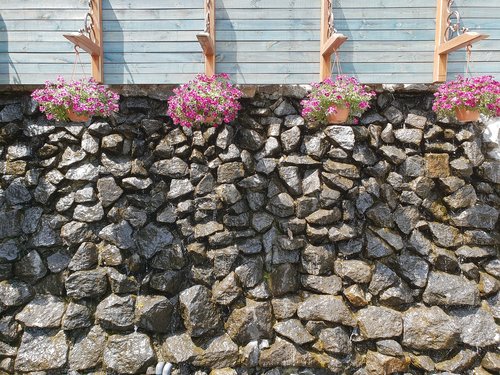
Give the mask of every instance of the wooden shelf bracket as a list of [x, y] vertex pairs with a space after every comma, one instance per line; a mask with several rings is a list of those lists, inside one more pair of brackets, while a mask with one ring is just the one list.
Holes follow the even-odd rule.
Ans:
[[215, 4], [215, 0], [204, 0], [205, 22], [205, 30], [202, 32], [197, 34], [196, 36], [202, 48], [204, 54], [205, 62], [205, 74], [210, 77], [215, 74], [216, 59], [215, 50]]
[[102, 83], [104, 82], [103, 62], [104, 58], [103, 49], [102, 20], [102, 0], [89, 0], [89, 11], [85, 18], [84, 28], [79, 31], [79, 33], [65, 34], [63, 36], [76, 46], [82, 49], [91, 55], [92, 76], [97, 82]]
[[433, 82], [442, 82], [446, 81], [447, 75], [448, 54], [459, 49], [466, 48], [479, 41], [488, 38], [489, 35], [473, 32], [469, 32], [468, 29], [460, 27], [460, 15], [458, 11], [450, 10], [455, 0], [437, 0], [436, 24], [435, 39], [434, 63], [433, 68]]
[[331, 64], [331, 55], [336, 52], [339, 47], [348, 39], [345, 35], [337, 32], [334, 27], [334, 21], [332, 5], [332, 0], [322, 0], [321, 3], [320, 36], [320, 82], [330, 77], [332, 73]]

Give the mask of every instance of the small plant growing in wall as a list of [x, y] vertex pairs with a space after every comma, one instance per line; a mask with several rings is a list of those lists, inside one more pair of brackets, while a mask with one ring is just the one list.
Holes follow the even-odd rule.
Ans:
[[460, 122], [478, 121], [481, 113], [487, 116], [500, 116], [500, 82], [494, 80], [492, 76], [481, 76], [470, 78], [465, 78], [460, 76], [455, 80], [444, 83], [440, 86], [435, 94], [435, 100], [433, 104], [433, 109], [439, 116], [455, 118]]
[[347, 76], [340, 75], [334, 80], [328, 78], [320, 83], [313, 83], [311, 92], [301, 103], [303, 107], [302, 116], [307, 120], [314, 123], [329, 124], [333, 124], [345, 123], [349, 117], [352, 118], [362, 115], [369, 107], [369, 101], [375, 96], [375, 92], [369, 90], [367, 86], [360, 84], [356, 78]]
[[228, 74], [219, 74], [209, 77], [201, 73], [193, 80], [173, 90], [174, 95], [169, 98], [167, 115], [172, 118], [174, 124], [186, 127], [190, 127], [195, 124], [209, 124], [215, 126], [225, 123], [231, 123], [236, 117], [238, 112], [241, 108], [239, 101], [243, 93], [231, 84]]
[[64, 121], [72, 121], [79, 122], [88, 120], [89, 117], [95, 115], [105, 117], [118, 110], [118, 105], [119, 95], [108, 89], [103, 85], [97, 83], [93, 78], [77, 80], [66, 82], [62, 76], [58, 76], [55, 82], [49, 81], [46, 82], [44, 88], [35, 90], [31, 95], [34, 100], [38, 102], [40, 111], [44, 113], [49, 120]]

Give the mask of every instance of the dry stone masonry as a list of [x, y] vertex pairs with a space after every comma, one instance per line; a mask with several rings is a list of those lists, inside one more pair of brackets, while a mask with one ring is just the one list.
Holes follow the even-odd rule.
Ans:
[[89, 125], [47, 122], [27, 96], [16, 93], [0, 95], [0, 373], [48, 374], [151, 374], [159, 360], [174, 363], [174, 375], [330, 374], [381, 375], [395, 373], [490, 374], [499, 373], [500, 267], [499, 252], [500, 164], [486, 155], [495, 155], [495, 144], [483, 140], [483, 125], [438, 122], [431, 109], [432, 93], [381, 92], [358, 126], [311, 126], [300, 115], [299, 102], [306, 92], [296, 87], [276, 89], [263, 87], [242, 102], [244, 108], [234, 125], [185, 129], [172, 126], [165, 115], [166, 103], [149, 97], [123, 97], [119, 114], [110, 120], [96, 119]]

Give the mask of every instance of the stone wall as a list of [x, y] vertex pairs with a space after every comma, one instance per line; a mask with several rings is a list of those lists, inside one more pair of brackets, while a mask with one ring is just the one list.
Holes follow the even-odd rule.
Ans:
[[108, 122], [96, 119], [91, 125], [48, 123], [26, 95], [5, 93], [0, 99], [0, 373], [138, 373], [153, 372], [157, 361], [175, 362], [174, 374], [355, 374], [424, 373], [489, 374], [499, 370], [500, 262], [498, 257], [500, 190], [499, 162], [485, 159], [490, 145], [482, 141], [482, 126], [439, 123], [431, 111], [432, 93], [380, 93], [359, 126], [309, 126], [298, 114], [301, 88], [279, 93], [264, 88], [244, 101], [244, 108], [235, 124], [218, 128], [184, 129], [173, 127], [165, 116], [166, 103], [149, 97], [123, 97], [120, 113]]

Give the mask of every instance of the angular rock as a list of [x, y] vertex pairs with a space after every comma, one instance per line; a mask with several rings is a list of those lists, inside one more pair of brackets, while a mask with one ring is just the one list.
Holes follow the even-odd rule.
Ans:
[[192, 337], [198, 337], [203, 335], [218, 328], [220, 323], [220, 314], [217, 307], [213, 303], [211, 299], [212, 297], [210, 290], [203, 286], [199, 285], [196, 285], [181, 292], [179, 296], [179, 301], [182, 317], [187, 330]]
[[355, 140], [354, 130], [350, 127], [344, 126], [330, 126], [324, 129], [325, 134], [337, 144], [341, 147], [347, 150], [351, 150], [354, 148]]
[[104, 207], [108, 207], [113, 203], [123, 194], [123, 190], [117, 185], [113, 177], [108, 177], [102, 178], [97, 181], [98, 198], [101, 202]]
[[419, 129], [412, 129], [406, 128], [408, 129], [398, 129], [394, 131], [395, 138], [401, 142], [403, 143], [407, 143], [419, 146], [421, 141], [422, 141], [423, 135], [423, 131]]
[[103, 228], [99, 233], [100, 238], [109, 242], [121, 249], [129, 249], [134, 247], [134, 243], [132, 237], [133, 229], [127, 221], [123, 220], [117, 224], [111, 224]]
[[301, 282], [303, 287], [318, 293], [329, 294], [333, 295], [337, 294], [341, 291], [342, 287], [342, 281], [339, 277], [334, 275], [330, 276], [301, 275]]
[[70, 330], [89, 327], [93, 324], [93, 314], [91, 310], [87, 305], [78, 303], [70, 302], [67, 307], [62, 322], [62, 329], [66, 330]]
[[5, 197], [10, 205], [12, 206], [24, 204], [30, 201], [32, 198], [30, 193], [24, 184], [21, 179], [15, 179], [7, 188], [5, 191]]
[[369, 306], [369, 307], [362, 309], [357, 313], [358, 325], [363, 336], [369, 339], [388, 338], [401, 335], [403, 327], [402, 322], [402, 316], [400, 312], [385, 307]]
[[61, 320], [65, 310], [65, 302], [60, 298], [48, 295], [38, 295], [29, 303], [25, 306], [21, 312], [16, 315], [16, 319], [21, 322], [27, 327], [46, 328], [59, 328], [61, 325]]
[[425, 173], [426, 177], [433, 178], [444, 178], [450, 176], [449, 155], [447, 154], [441, 154], [425, 153]]
[[106, 333], [98, 326], [93, 326], [88, 333], [77, 337], [69, 353], [69, 367], [73, 370], [85, 370], [97, 367], [101, 364], [106, 341]]
[[99, 168], [89, 163], [87, 163], [80, 166], [73, 166], [69, 168], [64, 177], [69, 180], [76, 181], [82, 180], [83, 181], [97, 181], [99, 174]]
[[119, 331], [131, 329], [134, 325], [134, 301], [130, 295], [122, 297], [114, 294], [111, 294], [99, 303], [96, 309], [95, 317], [97, 322], [99, 322], [102, 327], [106, 329]]
[[32, 250], [14, 265], [14, 272], [16, 276], [22, 280], [32, 284], [39, 280], [47, 274], [47, 269], [42, 259], [39, 254], [36, 250]]
[[358, 260], [336, 260], [335, 263], [335, 273], [342, 278], [347, 278], [357, 283], [369, 283], [371, 279], [372, 275], [372, 270], [370, 266], [365, 262]]
[[253, 340], [272, 338], [272, 315], [271, 304], [268, 302], [258, 302], [248, 299], [247, 298], [245, 307], [234, 309], [225, 324], [225, 328], [230, 337], [240, 345], [244, 345]]
[[493, 230], [498, 220], [499, 215], [500, 211], [495, 208], [488, 205], [483, 204], [479, 204], [461, 212], [460, 214], [452, 216], [451, 220], [453, 224], [459, 227], [468, 227]]
[[91, 206], [79, 205], [75, 207], [73, 218], [75, 220], [86, 222], [93, 222], [100, 221], [104, 216], [104, 211], [102, 205], [99, 203], [95, 204], [97, 205]]
[[279, 322], [274, 325], [274, 330], [279, 334], [289, 339], [295, 343], [301, 345], [314, 341], [315, 337], [310, 334], [304, 327], [300, 321], [296, 319], [291, 319]]
[[196, 346], [193, 342], [190, 337], [188, 333], [183, 333], [176, 335], [172, 335], [166, 338], [162, 346], [162, 353], [165, 360], [174, 363], [192, 362], [195, 359], [203, 354], [204, 350]]
[[475, 283], [472, 282], [463, 277], [442, 272], [435, 271], [430, 273], [426, 288], [423, 294], [423, 300], [428, 304], [434, 305], [455, 306], [475, 306], [479, 305], [480, 301], [479, 291]]
[[299, 305], [297, 313], [300, 319], [305, 320], [321, 320], [329, 322], [338, 323], [349, 326], [355, 326], [356, 322], [352, 314], [343, 301], [342, 297], [326, 295], [312, 295]]
[[472, 366], [477, 356], [477, 353], [469, 349], [461, 351], [451, 359], [437, 363], [435, 367], [437, 371], [445, 371], [449, 373], [462, 373]]
[[459, 339], [460, 330], [455, 320], [449, 316], [436, 305], [430, 308], [424, 307], [413, 307], [403, 313], [403, 345], [418, 350], [442, 350], [454, 348]]
[[175, 308], [168, 298], [161, 296], [138, 296], [135, 305], [135, 322], [138, 327], [156, 333], [166, 333], [172, 331], [172, 316]]
[[66, 292], [68, 296], [76, 299], [98, 297], [102, 295], [106, 292], [108, 283], [105, 270], [101, 269], [95, 269], [97, 270], [85, 271], [79, 271], [72, 274], [66, 279], [65, 284]]
[[204, 351], [194, 359], [193, 364], [195, 366], [214, 368], [234, 367], [238, 361], [239, 356], [238, 345], [237, 346], [226, 333], [211, 340], [203, 346]]
[[292, 198], [289, 194], [285, 193], [281, 193], [271, 198], [269, 203], [268, 210], [273, 214], [280, 217], [287, 217], [293, 215], [294, 211], [294, 202]]
[[66, 365], [68, 348], [64, 331], [50, 331], [35, 329], [26, 329], [23, 335], [20, 347], [18, 351], [15, 363], [15, 370], [25, 372], [45, 371], [49, 370], [62, 368]]
[[302, 251], [301, 262], [302, 268], [308, 273], [312, 275], [324, 275], [328, 274], [332, 272], [334, 266], [335, 256], [335, 251], [333, 247], [329, 246], [317, 246], [309, 245]]
[[409, 358], [401, 358], [397, 357], [389, 356], [376, 352], [368, 351], [366, 355], [366, 367], [367, 372], [371, 375], [382, 375], [405, 372], [408, 368], [409, 362], [410, 362]]
[[161, 227], [152, 223], [151, 223], [139, 231], [135, 237], [140, 256], [141, 255], [147, 259], [149, 259], [159, 251], [169, 245], [173, 243], [173, 236], [171, 232], [165, 227]]
[[103, 354], [104, 364], [106, 368], [121, 374], [133, 374], [144, 373], [148, 366], [154, 363], [156, 357], [150, 341], [149, 337], [141, 333], [132, 333], [127, 335], [112, 335], [108, 340]]
[[191, 183], [189, 179], [173, 179], [171, 182], [169, 190], [167, 194], [167, 199], [174, 200], [181, 197], [191, 193], [194, 191], [194, 187]]
[[271, 273], [269, 281], [271, 290], [274, 296], [280, 296], [290, 292], [295, 292], [298, 288], [298, 271], [296, 266], [289, 263], [284, 263], [286, 264], [281, 264], [274, 269]]
[[460, 338], [462, 342], [473, 347], [480, 348], [498, 344], [499, 340], [500, 330], [495, 322], [495, 320], [491, 313], [486, 308], [463, 308], [452, 310], [450, 315], [455, 318], [460, 329]]
[[425, 287], [427, 282], [427, 278], [429, 271], [429, 265], [426, 261], [419, 257], [411, 255], [407, 253], [404, 253], [397, 257], [395, 261], [399, 274], [406, 280], [411, 284], [417, 287], [421, 288]]
[[2, 311], [2, 308], [8, 308], [16, 306], [20, 306], [30, 301], [33, 296], [34, 292], [32, 288], [27, 284], [23, 282], [16, 280], [6, 280], [0, 282], [0, 311]]

